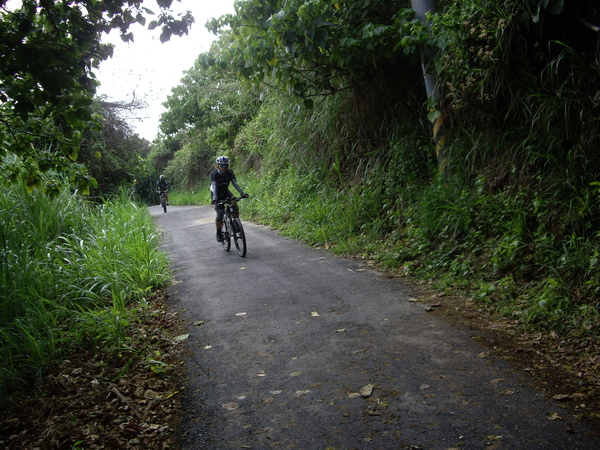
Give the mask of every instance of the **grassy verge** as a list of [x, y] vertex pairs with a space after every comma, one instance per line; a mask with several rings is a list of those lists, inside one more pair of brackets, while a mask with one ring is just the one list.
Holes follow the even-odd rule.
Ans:
[[57, 199], [50, 199], [39, 193], [32, 196], [16, 185], [5, 190], [0, 202], [0, 276], [3, 288], [0, 294], [0, 361], [0, 397], [5, 401], [10, 393], [25, 386], [50, 366], [78, 348], [97, 348], [101, 352], [126, 346], [127, 331], [136, 318], [130, 307], [143, 308], [151, 291], [165, 284], [170, 276], [167, 256], [158, 249], [162, 238], [145, 208], [137, 207], [124, 192], [119, 199], [99, 205], [93, 205], [65, 191]]
[[205, 189], [201, 191], [191, 191], [174, 190], [169, 193], [169, 201], [170, 205], [176, 206], [197, 205], [209, 202], [209, 198], [208, 189]]

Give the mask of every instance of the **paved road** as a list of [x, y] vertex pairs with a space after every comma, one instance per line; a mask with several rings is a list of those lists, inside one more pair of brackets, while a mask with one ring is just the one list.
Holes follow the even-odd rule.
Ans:
[[360, 261], [335, 257], [326, 251], [306, 247], [267, 228], [245, 222], [248, 245], [248, 257], [240, 258], [234, 250], [226, 253], [214, 239], [214, 211], [209, 207], [171, 207], [166, 215], [156, 207], [149, 208], [166, 234], [164, 249], [170, 253], [177, 283], [171, 290], [171, 300], [189, 324], [189, 384], [185, 392], [184, 415], [181, 426], [181, 446], [185, 449], [452, 449], [598, 449], [600, 445], [581, 424], [573, 423], [573, 433], [565, 430], [570, 427], [569, 412], [526, 387], [505, 363], [482, 357], [485, 352], [471, 332], [451, 326], [419, 304], [408, 300], [413, 296], [407, 286], [363, 267]]

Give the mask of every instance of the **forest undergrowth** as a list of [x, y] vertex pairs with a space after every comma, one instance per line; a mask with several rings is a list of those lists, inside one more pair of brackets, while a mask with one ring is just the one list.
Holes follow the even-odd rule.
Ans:
[[[0, 209], [0, 278], [3, 282], [0, 297], [0, 413], [3, 418], [2, 443], [9, 448], [35, 447], [35, 433], [45, 434], [43, 445], [76, 446], [75, 428], [89, 441], [89, 436], [101, 432], [92, 430], [86, 420], [101, 414], [100, 404], [112, 396], [108, 407], [132, 409], [121, 393], [132, 389], [136, 382], [126, 383], [135, 374], [152, 374], [154, 390], [160, 390], [173, 367], [166, 349], [175, 347], [177, 343], [169, 333], [173, 326], [162, 328], [154, 324], [164, 313], [157, 305], [155, 292], [170, 281], [169, 259], [159, 248], [162, 238], [146, 209], [133, 203], [128, 192], [123, 191], [120, 197], [100, 204], [91, 202], [66, 190], [54, 199], [40, 192], [28, 193], [23, 186], [15, 185], [4, 190]], [[75, 394], [85, 397], [86, 388], [101, 396], [108, 394], [102, 402], [76, 401]]]

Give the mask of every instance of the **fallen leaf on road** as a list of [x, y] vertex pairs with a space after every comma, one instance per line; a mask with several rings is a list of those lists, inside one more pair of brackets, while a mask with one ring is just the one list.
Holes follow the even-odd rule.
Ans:
[[357, 392], [352, 392], [354, 393], [348, 393], [348, 397], [352, 399], [361, 397], [361, 394]]
[[334, 332], [338, 333], [341, 333], [346, 331], [346, 329], [339, 329]]
[[507, 390], [503, 390], [498, 392], [499, 394], [509, 396], [514, 395], [516, 391], [508, 389]]
[[549, 412], [546, 416], [548, 420], [553, 420], [551, 421], [558, 420], [562, 420], [562, 419], [558, 413], [554, 412]]
[[262, 371], [258, 373], [257, 376], [260, 377], [265, 377], [268, 375], [264, 372]]
[[208, 345], [203, 348], [204, 349], [210, 349], [213, 347], [210, 345]]
[[554, 400], [560, 401], [564, 401], [573, 400], [573, 396], [566, 394], [558, 394], [553, 397]]
[[195, 326], [199, 326], [204, 324], [206, 322], [202, 320], [199, 321], [193, 322], [194, 327]]
[[314, 317], [318, 317], [319, 315], [320, 314], [316, 311], [312, 311], [314, 312], [311, 312], [311, 316]]
[[295, 372], [294, 372], [290, 374], [291, 377], [295, 377], [300, 375], [302, 373], [299, 371]]
[[149, 399], [156, 399], [162, 396], [161, 395], [161, 394], [155, 391], [149, 389], [144, 392], [144, 398]]
[[369, 384], [365, 386], [360, 390], [360, 395], [364, 398], [371, 396], [373, 392], [373, 385], [371, 384]]
[[181, 341], [185, 340], [189, 338], [189, 334], [183, 334], [185, 335], [180, 335], [173, 338], [173, 340], [178, 342]]
[[246, 270], [246, 267], [241, 267], [240, 270]]
[[306, 395], [312, 391], [308, 390], [299, 390], [297, 391], [296, 391], [295, 395], [298, 396]]
[[420, 301], [416, 298], [410, 298], [409, 297], [408, 302], [417, 302]]
[[244, 316], [248, 313], [244, 312], [240, 312], [235, 314], [237, 316]]
[[222, 405], [223, 408], [230, 411], [234, 410], [238, 408], [239, 404], [234, 402], [230, 402], [232, 403], [226, 403]]

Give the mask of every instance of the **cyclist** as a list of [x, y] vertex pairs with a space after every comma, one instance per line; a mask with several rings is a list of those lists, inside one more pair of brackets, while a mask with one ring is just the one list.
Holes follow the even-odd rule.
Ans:
[[168, 192], [169, 188], [169, 184], [165, 176], [164, 175], [160, 175], [159, 179], [157, 182], [156, 187], [156, 191], [159, 192], [163, 191], [165, 194], [165, 199], [167, 203], [167, 205], [169, 205]]
[[234, 172], [229, 169], [229, 158], [225, 156], [220, 156], [216, 159], [217, 169], [211, 173], [211, 199], [216, 212], [216, 218], [215, 222], [217, 231], [216, 238], [218, 242], [222, 242], [223, 238], [221, 228], [222, 230], [224, 211], [225, 205], [216, 205], [217, 201], [223, 200], [234, 195], [229, 190], [230, 182], [235, 187], [242, 197], [247, 198], [250, 196], [243, 192], [236, 179]]

